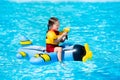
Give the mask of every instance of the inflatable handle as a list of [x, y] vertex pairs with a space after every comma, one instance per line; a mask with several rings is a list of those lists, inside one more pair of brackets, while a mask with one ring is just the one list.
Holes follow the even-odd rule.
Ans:
[[69, 29], [71, 28], [67, 27], [63, 29], [63, 32], [69, 32], [71, 30]]
[[49, 55], [45, 53], [44, 54], [42, 53], [40, 54], [35, 54], [34, 57], [37, 58], [41, 57], [45, 62], [49, 62], [51, 59]]

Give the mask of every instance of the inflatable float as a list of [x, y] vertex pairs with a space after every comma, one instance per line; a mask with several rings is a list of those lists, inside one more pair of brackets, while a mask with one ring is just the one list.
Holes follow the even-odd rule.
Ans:
[[[54, 52], [50, 53], [47, 53], [45, 49], [45, 47], [33, 45], [31, 41], [27, 38], [24, 36], [23, 36], [20, 42], [21, 46], [18, 50], [18, 52], [16, 56], [18, 59], [25, 59], [30, 60], [28, 61], [32, 64], [38, 65], [42, 65], [51, 63], [59, 61], [58, 60], [57, 55], [58, 54]], [[87, 43], [83, 46], [84, 45], [75, 44], [77, 45], [61, 45], [63, 46], [62, 59], [64, 61], [81, 61], [85, 62], [90, 59], [92, 58], [92, 52], [89, 48], [89, 45]]]

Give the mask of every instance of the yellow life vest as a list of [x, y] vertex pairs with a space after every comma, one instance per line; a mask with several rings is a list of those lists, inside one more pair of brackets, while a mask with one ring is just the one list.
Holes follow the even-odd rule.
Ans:
[[54, 42], [54, 40], [56, 40], [61, 33], [59, 31], [58, 34], [53, 30], [49, 30], [46, 35], [46, 44], [50, 44], [57, 45], [61, 42]]

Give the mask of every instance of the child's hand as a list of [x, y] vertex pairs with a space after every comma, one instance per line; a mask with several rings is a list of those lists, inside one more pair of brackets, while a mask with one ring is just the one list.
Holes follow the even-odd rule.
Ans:
[[66, 36], [67, 34], [67, 32], [63, 32], [63, 34], [61, 35]]
[[71, 30], [69, 29], [71, 28], [67, 27], [63, 29], [63, 32], [69, 32]]

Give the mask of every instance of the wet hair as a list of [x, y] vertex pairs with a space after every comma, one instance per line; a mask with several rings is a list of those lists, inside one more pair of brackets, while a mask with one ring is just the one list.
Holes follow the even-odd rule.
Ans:
[[52, 25], [55, 24], [56, 21], [58, 21], [58, 18], [54, 17], [51, 17], [48, 22], [48, 31]]

